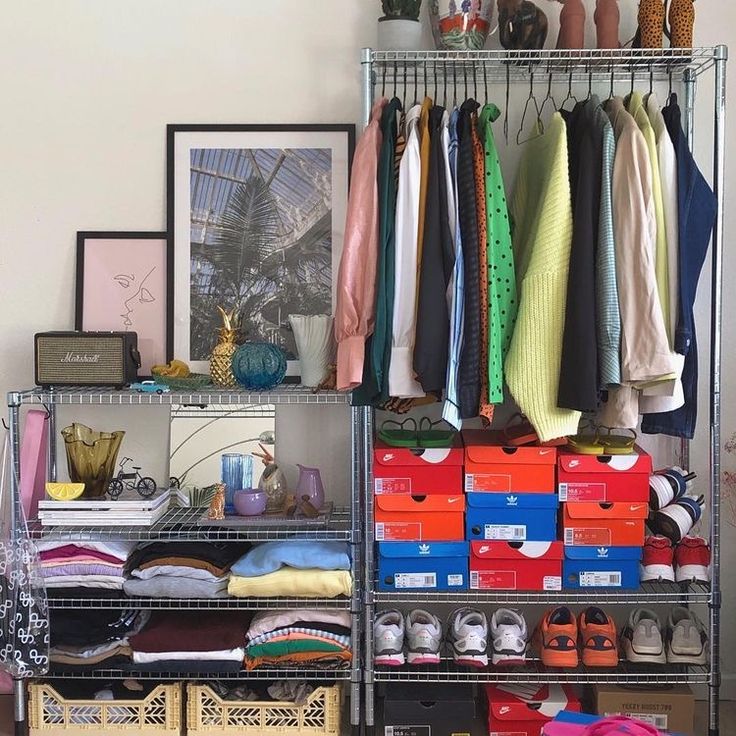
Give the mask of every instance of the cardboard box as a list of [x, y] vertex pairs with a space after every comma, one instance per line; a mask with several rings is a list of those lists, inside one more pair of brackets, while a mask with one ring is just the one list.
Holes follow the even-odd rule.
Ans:
[[564, 553], [562, 542], [484, 542], [472, 541], [470, 557], [470, 589], [478, 590], [560, 591], [562, 587], [562, 562]]
[[374, 512], [375, 522], [375, 537], [377, 541], [424, 541], [429, 540], [442, 541], [463, 540], [465, 534], [464, 523], [465, 495], [449, 496], [432, 494], [424, 496], [402, 495], [393, 495], [375, 496]]
[[647, 503], [649, 499], [649, 477], [652, 473], [652, 457], [639, 447], [635, 447], [634, 452], [627, 455], [604, 455], [598, 456], [577, 454], [567, 449], [561, 449], [558, 453], [558, 493], [561, 501], [588, 502], [616, 502]]
[[555, 474], [557, 458], [557, 448], [533, 446], [515, 447], [503, 446], [503, 433], [487, 430], [464, 430], [462, 434], [465, 450], [465, 492], [531, 493], [555, 493]]
[[586, 503], [564, 503], [562, 516], [564, 544], [568, 546], [643, 546], [645, 538], [645, 524], [649, 511], [648, 503]]
[[374, 461], [373, 465], [374, 489], [376, 495], [391, 494], [434, 494], [457, 495], [463, 493], [463, 451], [461, 438], [456, 435], [450, 448], [399, 448], [390, 446], [377, 439], [374, 448]]
[[378, 590], [387, 591], [462, 591], [468, 589], [468, 542], [434, 542], [430, 543], [392, 542], [378, 542]]
[[540, 686], [533, 684], [527, 685], [486, 685], [484, 689], [488, 719], [488, 729], [490, 736], [503, 736], [507, 734], [515, 736], [540, 736], [543, 726], [549, 722], [562, 710], [581, 711], [580, 702], [571, 686], [553, 684]]
[[564, 546], [563, 589], [594, 588], [638, 589], [640, 585], [640, 561], [642, 553], [641, 547], [586, 547]]
[[478, 493], [466, 493], [467, 504], [466, 517], [466, 539], [471, 540], [475, 539], [509, 541], [553, 541], [557, 539], [557, 516], [558, 502], [556, 494], [524, 494]]
[[473, 686], [468, 684], [409, 683], [393, 683], [386, 689], [383, 704], [383, 715], [384, 729], [383, 736], [487, 736], [484, 720], [477, 704]]
[[649, 723], [659, 729], [694, 736], [694, 722], [695, 698], [690, 688], [686, 686], [676, 686], [664, 689], [626, 689], [622, 687], [610, 685], [597, 685], [594, 692], [596, 712], [602, 716], [622, 714]]

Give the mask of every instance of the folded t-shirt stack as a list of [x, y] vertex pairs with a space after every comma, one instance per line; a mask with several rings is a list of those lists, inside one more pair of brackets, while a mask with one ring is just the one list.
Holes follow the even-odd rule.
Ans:
[[251, 615], [241, 612], [198, 612], [163, 611], [154, 613], [145, 628], [129, 640], [136, 668], [148, 671], [186, 673], [228, 673], [242, 670], [246, 637]]
[[259, 667], [337, 669], [347, 668], [352, 658], [350, 618], [349, 612], [338, 610], [289, 609], [289, 610], [262, 612], [255, 615], [247, 633], [248, 642], [245, 652], [245, 666], [248, 671]]
[[269, 542], [255, 546], [232, 566], [228, 590], [230, 595], [238, 597], [287, 597], [332, 598], [342, 595], [349, 596], [352, 590], [349, 549], [345, 542], [319, 542], [308, 540], [289, 540], [277, 542]]
[[162, 598], [213, 598], [228, 597], [227, 588], [231, 564], [242, 556], [248, 545], [220, 544], [205, 542], [159, 542], [146, 545], [135, 550], [129, 559], [127, 568], [131, 577], [124, 582], [123, 589], [127, 595]]
[[50, 659], [52, 663], [68, 668], [81, 668], [104, 669], [124, 668], [130, 664], [132, 653], [129, 643], [129, 638], [142, 630], [150, 617], [150, 612], [135, 610], [66, 610], [50, 609], [51, 641]]
[[47, 588], [99, 588], [120, 590], [123, 586], [125, 565], [129, 555], [134, 547], [134, 543], [115, 541], [103, 542], [81, 541], [71, 543], [64, 540], [42, 540], [37, 543], [44, 582]]

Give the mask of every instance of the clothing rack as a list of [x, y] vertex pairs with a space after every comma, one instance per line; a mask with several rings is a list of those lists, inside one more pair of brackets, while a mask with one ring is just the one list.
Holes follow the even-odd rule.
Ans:
[[[477, 97], [490, 84], [518, 85], [586, 82], [590, 91], [595, 84], [607, 94], [618, 82], [643, 83], [651, 87], [655, 81], [684, 85], [684, 123], [689, 146], [693, 147], [695, 104], [698, 78], [707, 79], [714, 89], [712, 185], [718, 205], [712, 240], [711, 265], [709, 457], [710, 541], [712, 552], [712, 577], [710, 585], [678, 588], [644, 586], [638, 591], [595, 593], [595, 599], [608, 604], [671, 603], [706, 603], [709, 608], [709, 664], [705, 667], [667, 666], [641, 669], [622, 662], [614, 672], [582, 667], [575, 670], [548, 671], [532, 662], [521, 671], [504, 672], [495, 669], [471, 673], [446, 662], [428, 671], [376, 668], [373, 659], [373, 625], [376, 603], [400, 605], [408, 602], [505, 604], [590, 602], [593, 597], [567, 591], [537, 595], [526, 593], [376, 593], [372, 461], [374, 413], [370, 407], [362, 407], [362, 484], [365, 494], [364, 647], [365, 723], [371, 731], [375, 724], [375, 683], [396, 681], [433, 682], [575, 683], [700, 684], [708, 685], [709, 711], [709, 736], [719, 734], [720, 642], [720, 508], [722, 273], [727, 46], [687, 49], [655, 49], [498, 51], [376, 51], [365, 47], [361, 55], [363, 124], [368, 125], [374, 98], [402, 91], [405, 98], [422, 99], [424, 92], [448, 103], [461, 100], [460, 95]], [[682, 441], [682, 465], [689, 466], [688, 441]]]

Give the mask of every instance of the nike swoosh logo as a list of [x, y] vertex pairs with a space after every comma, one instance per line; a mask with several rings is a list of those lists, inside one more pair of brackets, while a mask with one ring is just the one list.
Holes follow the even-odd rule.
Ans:
[[459, 497], [451, 497], [447, 499], [447, 503], [453, 503], [457, 502], [461, 500]]

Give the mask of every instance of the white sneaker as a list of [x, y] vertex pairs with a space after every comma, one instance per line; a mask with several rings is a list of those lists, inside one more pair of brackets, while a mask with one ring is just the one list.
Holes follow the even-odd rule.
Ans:
[[525, 662], [528, 634], [525, 619], [519, 612], [510, 609], [500, 608], [492, 615], [490, 627], [493, 648], [492, 659], [492, 664], [520, 664]]
[[631, 612], [627, 625], [623, 629], [621, 636], [622, 647], [626, 658], [629, 662], [654, 663], [666, 663], [667, 660], [662, 636], [660, 619], [653, 611], [643, 608], [638, 608]]
[[408, 641], [408, 664], [440, 664], [440, 649], [442, 641], [442, 627], [438, 618], [429, 612], [419, 609], [414, 609], [407, 615], [405, 625]]
[[380, 612], [376, 617], [374, 623], [374, 661], [376, 665], [400, 666], [405, 663], [403, 648], [405, 634], [404, 617], [400, 611], [393, 609]]
[[666, 635], [666, 647], [667, 663], [674, 663], [702, 665], [707, 664], [707, 636], [703, 625], [690, 610], [681, 606], [675, 606], [670, 611]]
[[468, 608], [457, 609], [450, 616], [448, 624], [447, 641], [452, 645], [454, 661], [458, 664], [479, 667], [484, 667], [488, 665], [487, 645], [488, 633], [488, 624], [485, 614], [481, 611]]

